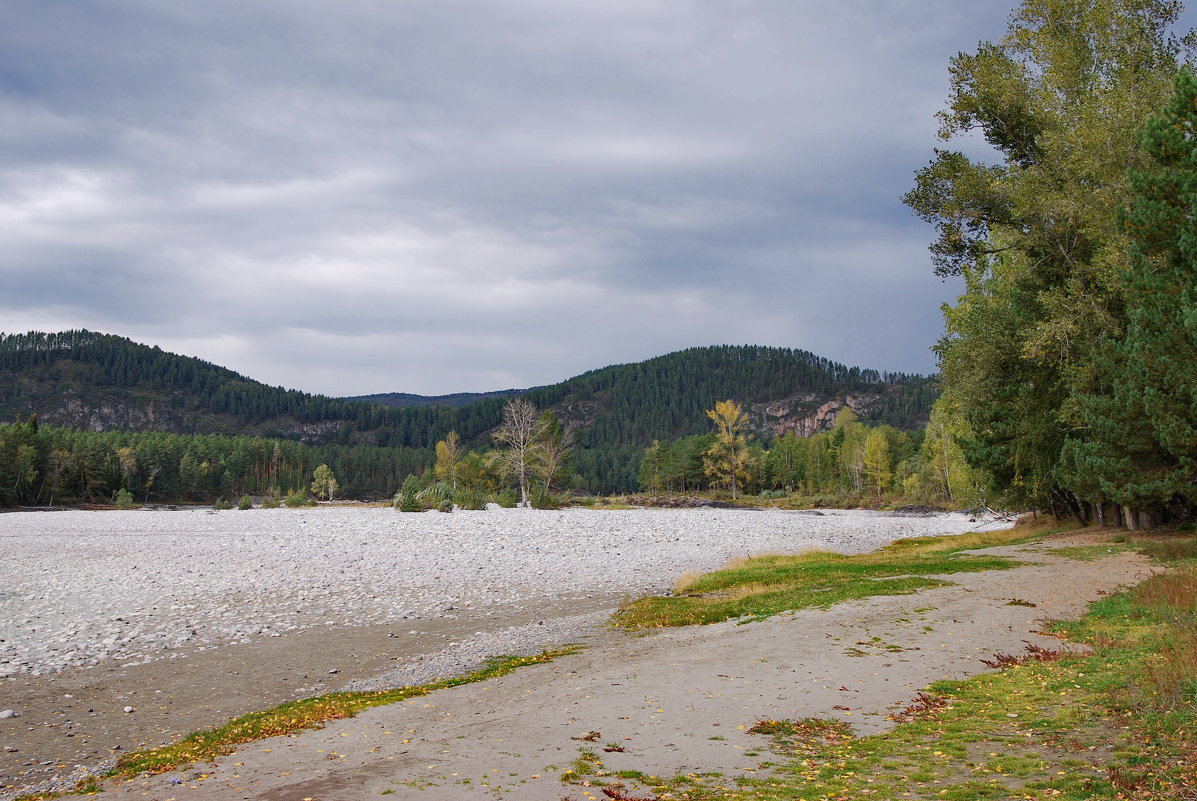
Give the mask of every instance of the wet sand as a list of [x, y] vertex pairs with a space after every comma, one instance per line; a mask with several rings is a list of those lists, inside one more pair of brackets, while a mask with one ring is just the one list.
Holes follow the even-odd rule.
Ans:
[[18, 676], [0, 680], [0, 708], [19, 708], [21, 717], [0, 721], [0, 748], [17, 749], [0, 751], [0, 797], [50, 778], [69, 775], [78, 765], [93, 769], [106, 759], [140, 748], [169, 744], [194, 731], [219, 726], [231, 718], [293, 700], [336, 690], [352, 681], [373, 678], [481, 631], [495, 631], [526, 623], [615, 608], [622, 598], [599, 597], [548, 603], [537, 609], [525, 604], [514, 610], [498, 607], [454, 610], [455, 618], [433, 618], [353, 628], [330, 627], [247, 643], [233, 643], [172, 659], [126, 667], [106, 665], [64, 671], [44, 676]]

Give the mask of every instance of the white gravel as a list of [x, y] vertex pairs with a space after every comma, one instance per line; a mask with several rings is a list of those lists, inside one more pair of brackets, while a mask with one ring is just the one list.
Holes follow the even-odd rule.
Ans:
[[0, 677], [44, 673], [111, 660], [120, 665], [181, 656], [198, 649], [325, 626], [355, 626], [453, 614], [451, 607], [514, 605], [547, 599], [647, 594], [666, 591], [682, 572], [712, 569], [739, 555], [823, 548], [848, 553], [865, 552], [902, 537], [965, 532], [982, 526], [959, 514], [907, 518], [868, 512], [828, 511], [822, 516], [799, 512], [720, 510], [547, 511], [495, 509], [477, 512], [400, 514], [386, 508], [323, 508], [310, 510], [45, 512], [0, 514]]

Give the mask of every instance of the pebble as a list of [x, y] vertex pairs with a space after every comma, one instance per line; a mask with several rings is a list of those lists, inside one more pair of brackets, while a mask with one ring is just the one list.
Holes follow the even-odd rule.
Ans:
[[20, 717], [19, 713], [16, 712], [12, 709], [7, 709], [0, 711], [0, 719], [8, 719]]

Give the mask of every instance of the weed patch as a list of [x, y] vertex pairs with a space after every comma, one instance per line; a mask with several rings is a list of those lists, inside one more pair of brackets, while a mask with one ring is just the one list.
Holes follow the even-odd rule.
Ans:
[[944, 695], [930, 695], [921, 691], [916, 697], [915, 701], [900, 711], [890, 715], [888, 719], [898, 722], [909, 722], [931, 718], [944, 709], [950, 709], [951, 698]]
[[1106, 544], [1098, 544], [1094, 545], [1061, 547], [1047, 549], [1047, 553], [1080, 561], [1091, 561], [1108, 556], [1114, 553], [1136, 550], [1132, 544], [1120, 544], [1111, 542]]
[[993, 655], [993, 659], [980, 659], [982, 663], [991, 668], [1003, 669], [1019, 665], [1029, 661], [1035, 661], [1046, 662], [1059, 660], [1064, 655], [1060, 650], [1047, 649], [1024, 640], [1025, 646], [1025, 654], [1019, 656], [998, 652]]
[[1197, 537], [1187, 533], [1178, 533], [1161, 538], [1155, 538], [1142, 541], [1137, 544], [1138, 549], [1147, 555], [1165, 562], [1175, 562], [1197, 560]]

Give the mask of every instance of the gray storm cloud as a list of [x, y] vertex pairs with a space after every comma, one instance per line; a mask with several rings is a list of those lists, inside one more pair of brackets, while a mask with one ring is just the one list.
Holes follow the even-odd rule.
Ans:
[[850, 1], [839, 5], [761, 2], [338, 2], [57, 2], [9, 0], [0, 9], [0, 324], [7, 331], [88, 327], [212, 360], [269, 383], [330, 394], [406, 391], [434, 394], [548, 383], [593, 368], [702, 344], [749, 343], [804, 348], [843, 362], [881, 369], [930, 372], [941, 304], [957, 291], [932, 277], [925, 248], [932, 233], [898, 201], [934, 145], [934, 112], [944, 101], [949, 56], [1002, 34], [1009, 9], [986, 3]]

